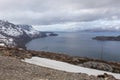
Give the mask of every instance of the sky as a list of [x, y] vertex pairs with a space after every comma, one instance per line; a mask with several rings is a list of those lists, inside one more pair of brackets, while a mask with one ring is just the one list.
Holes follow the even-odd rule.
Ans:
[[[120, 0], [0, 0], [0, 19], [3, 20], [7, 20], [16, 24], [27, 24], [32, 25], [36, 27], [36, 29], [47, 30], [68, 30], [66, 29], [74, 30], [79, 28], [80, 29], [93, 28], [97, 27], [104, 26], [103, 28], [107, 27], [107, 28], [111, 27], [115, 27], [116, 29], [118, 29], [118, 25], [120, 25]], [[117, 26], [117, 28], [116, 28], [116, 24]], [[106, 26], [107, 25], [109, 26]]]

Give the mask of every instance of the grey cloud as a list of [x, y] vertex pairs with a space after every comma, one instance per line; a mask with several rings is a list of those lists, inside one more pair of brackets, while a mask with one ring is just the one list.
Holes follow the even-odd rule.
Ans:
[[5, 19], [11, 21], [15, 23], [37, 25], [42, 25], [55, 24], [59, 23], [74, 22], [83, 22], [96, 20], [103, 19], [111, 19], [115, 16], [118, 18], [116, 19], [120, 19], [120, 4], [120, 0], [0, 0], [0, 19]]

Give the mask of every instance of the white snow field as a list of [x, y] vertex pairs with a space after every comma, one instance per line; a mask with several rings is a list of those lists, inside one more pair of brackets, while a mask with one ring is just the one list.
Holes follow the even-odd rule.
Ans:
[[64, 62], [62, 62], [58, 61], [45, 58], [35, 57], [33, 57], [30, 59], [21, 60], [24, 62], [37, 65], [40, 66], [54, 69], [68, 72], [77, 73], [85, 73], [89, 75], [94, 75], [95, 76], [106, 73], [114, 76], [115, 78], [120, 79], [120, 74], [110, 72], [104, 71], [93, 69], [82, 67], [74, 65]]

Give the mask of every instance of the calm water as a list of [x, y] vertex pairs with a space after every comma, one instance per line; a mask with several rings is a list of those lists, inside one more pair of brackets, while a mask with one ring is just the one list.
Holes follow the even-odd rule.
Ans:
[[92, 37], [99, 36], [99, 35], [110, 36], [116, 36], [120, 35], [120, 32], [78, 32], [74, 33], [59, 33], [58, 32], [59, 36], [50, 37], [35, 39], [30, 42], [27, 45], [26, 43], [27, 49], [41, 51], [41, 50], [44, 51], [56, 52], [68, 54], [74, 56], [80, 56], [85, 57], [96, 58], [105, 60], [114, 61], [120, 61], [120, 41], [100, 41], [92, 40]]

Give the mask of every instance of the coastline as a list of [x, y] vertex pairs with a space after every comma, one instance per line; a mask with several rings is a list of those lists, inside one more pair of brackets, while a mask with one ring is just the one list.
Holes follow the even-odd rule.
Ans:
[[27, 43], [34, 39], [41, 38], [49, 37], [47, 36], [47, 32], [42, 32], [38, 35], [34, 35], [36, 36], [31, 38], [30, 37], [26, 35], [22, 36], [21, 36], [18, 38], [13, 38], [15, 39], [15, 43], [18, 45], [15, 47], [19, 48], [22, 48], [26, 50], [27, 49], [26, 46]]
[[27, 48], [26, 49], [26, 44], [30, 42], [31, 40], [40, 38], [44, 38], [50, 36], [57, 36], [59, 35], [53, 32], [40, 32], [40, 34], [39, 35], [35, 35], [35, 36], [31, 38], [27, 35], [21, 36], [18, 38], [14, 38], [15, 42], [17, 45], [16, 47], [18, 48], [22, 48], [26, 50]]

